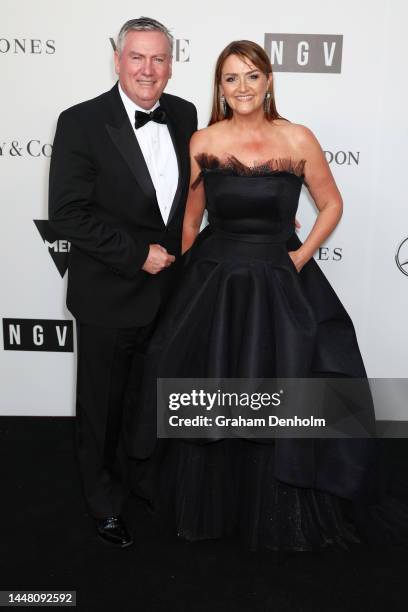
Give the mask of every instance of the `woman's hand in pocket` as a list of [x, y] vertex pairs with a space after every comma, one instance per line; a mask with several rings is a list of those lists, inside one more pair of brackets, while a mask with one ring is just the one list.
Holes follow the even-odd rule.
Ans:
[[297, 272], [299, 273], [307, 262], [308, 260], [306, 259], [302, 250], [302, 248], [300, 248], [294, 251], [289, 251], [288, 254], [292, 261], [295, 267]]

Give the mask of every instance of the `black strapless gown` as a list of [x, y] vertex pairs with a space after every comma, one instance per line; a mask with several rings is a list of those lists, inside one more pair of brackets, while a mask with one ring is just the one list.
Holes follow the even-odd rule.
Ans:
[[155, 417], [156, 408], [155, 377], [240, 377], [251, 378], [338, 376], [365, 378], [366, 374], [352, 321], [318, 265], [312, 258], [299, 274], [287, 252], [301, 246], [294, 225], [303, 179], [302, 162], [295, 164], [289, 160], [271, 161], [255, 168], [248, 168], [233, 158], [223, 164], [215, 157], [203, 154], [198, 159], [206, 193], [209, 224], [185, 257], [181, 282], [159, 322], [148, 352], [141, 406], [132, 443], [134, 456], [149, 457], [154, 452], [156, 468], [152, 501], [160, 517], [183, 537], [193, 540], [237, 534], [253, 549], [313, 550], [333, 545], [345, 546], [360, 539], [353, 515], [354, 502], [373, 503], [380, 494], [377, 469], [378, 450], [376, 441], [369, 439], [278, 439], [269, 444], [243, 439], [224, 440], [203, 444], [180, 440], [156, 440]]

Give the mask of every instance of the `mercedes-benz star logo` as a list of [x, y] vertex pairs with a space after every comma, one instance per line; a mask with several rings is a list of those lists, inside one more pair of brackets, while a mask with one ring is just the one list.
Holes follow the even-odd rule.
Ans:
[[405, 237], [399, 245], [395, 256], [395, 260], [398, 268], [404, 275], [408, 276], [408, 237]]

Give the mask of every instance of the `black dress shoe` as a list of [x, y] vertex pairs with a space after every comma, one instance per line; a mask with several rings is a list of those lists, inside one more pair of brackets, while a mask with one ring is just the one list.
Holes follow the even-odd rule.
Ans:
[[125, 548], [133, 544], [133, 539], [127, 530], [125, 525], [121, 518], [116, 516], [112, 516], [101, 519], [96, 519], [96, 526], [98, 535], [104, 542], [121, 548]]

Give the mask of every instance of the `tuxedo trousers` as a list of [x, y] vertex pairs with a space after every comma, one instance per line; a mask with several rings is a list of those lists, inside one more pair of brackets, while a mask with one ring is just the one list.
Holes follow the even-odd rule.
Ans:
[[147, 346], [155, 326], [154, 320], [146, 326], [122, 329], [100, 327], [84, 324], [77, 320], [77, 344], [78, 348], [76, 433], [77, 453], [86, 501], [92, 517], [99, 518], [119, 515], [130, 488], [137, 487], [137, 467], [126, 455], [126, 437], [128, 428], [132, 429], [132, 420], [138, 408], [138, 398], [143, 371], [144, 357]]

